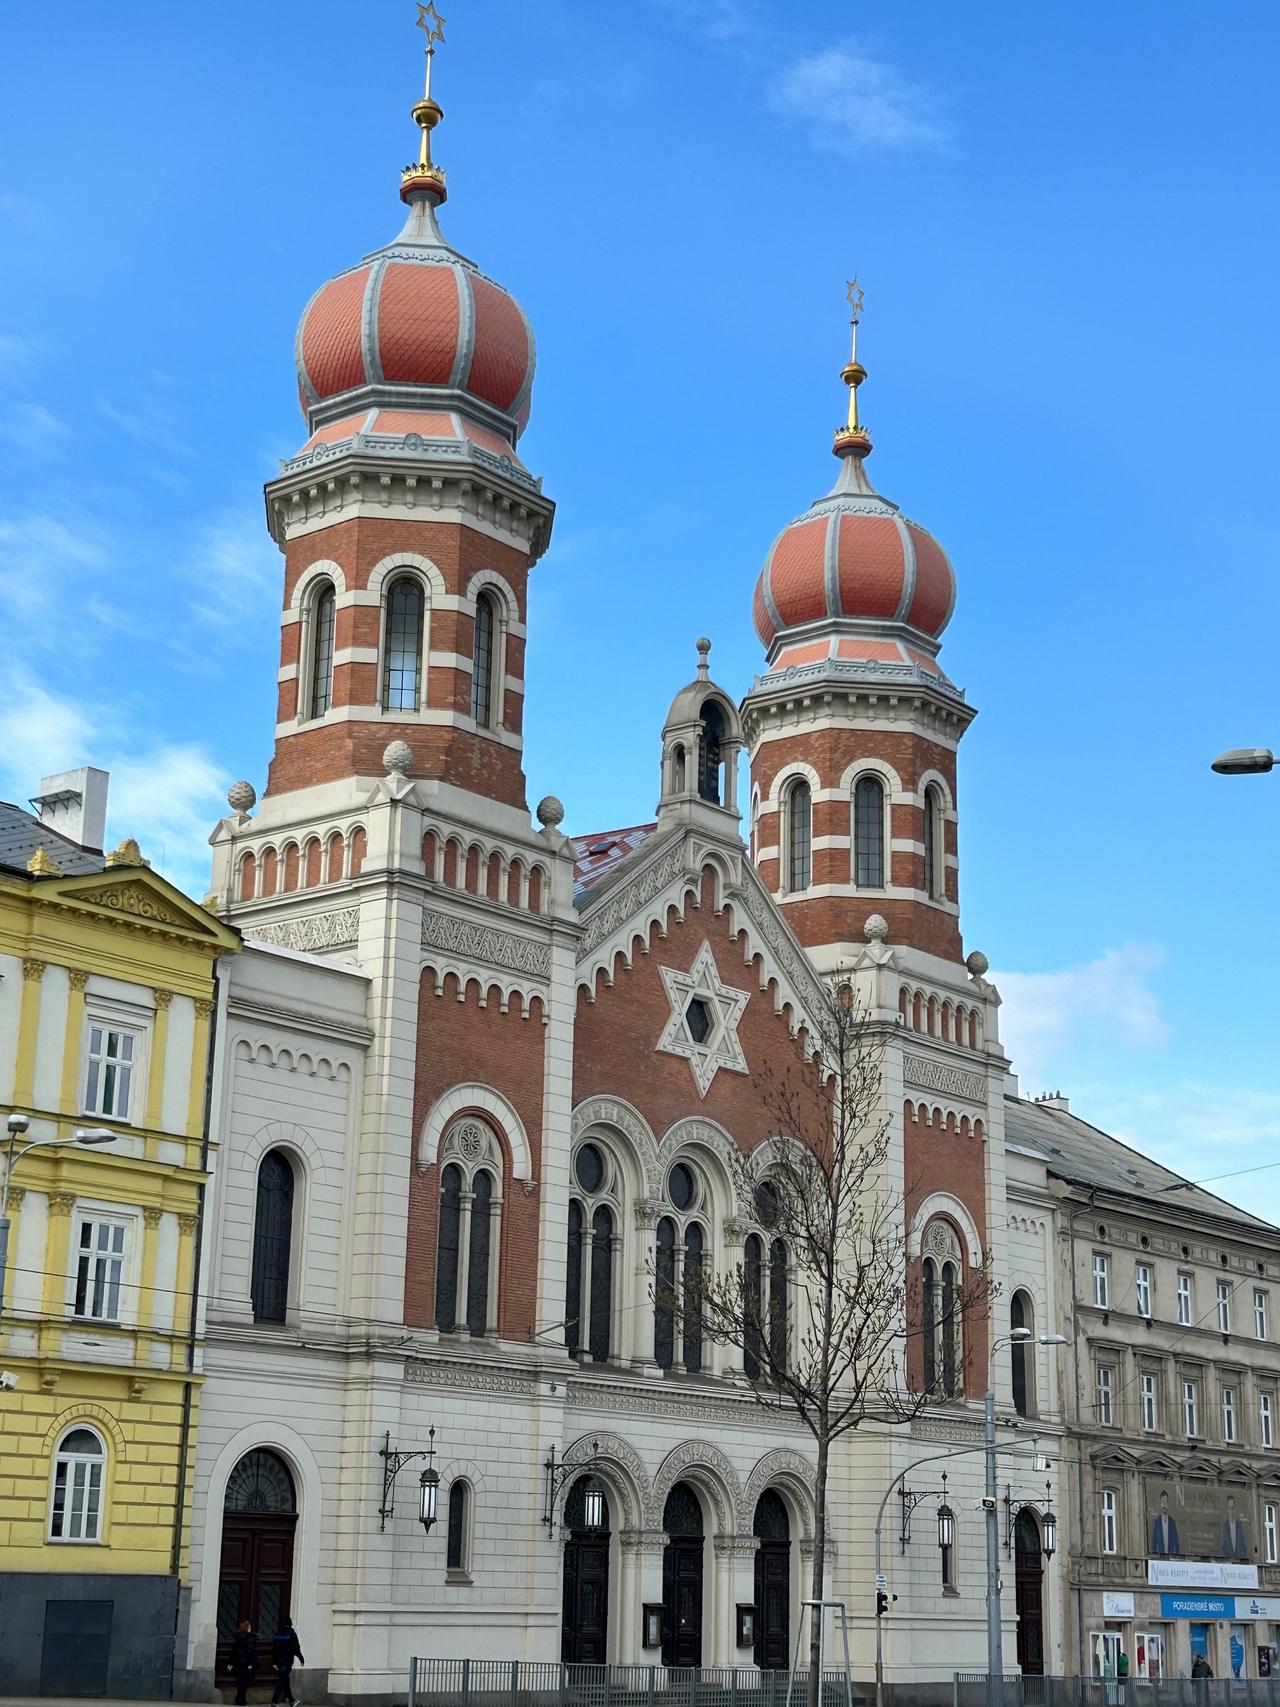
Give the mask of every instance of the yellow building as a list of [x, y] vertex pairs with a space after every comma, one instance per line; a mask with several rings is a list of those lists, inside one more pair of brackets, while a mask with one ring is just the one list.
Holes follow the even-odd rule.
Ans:
[[[55, 830], [60, 797], [46, 789], [40, 816], [0, 803], [0, 1190], [7, 1183], [8, 1251], [0, 1300], [0, 1693], [168, 1697], [183, 1583], [200, 1382], [200, 1315], [194, 1300], [209, 1161], [204, 1107], [219, 954], [238, 948], [239, 937], [147, 867], [133, 842], [106, 856]], [[93, 827], [73, 814], [68, 827], [82, 835]]]

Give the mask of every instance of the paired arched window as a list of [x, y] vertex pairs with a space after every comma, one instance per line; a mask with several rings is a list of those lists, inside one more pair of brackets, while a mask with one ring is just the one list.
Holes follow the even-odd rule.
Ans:
[[1018, 1414], [1026, 1418], [1035, 1414], [1034, 1306], [1025, 1289], [1014, 1292], [1010, 1301], [1010, 1326], [1012, 1330], [1028, 1329], [1033, 1336], [1025, 1340], [1012, 1340], [1010, 1347], [1013, 1403]]
[[423, 651], [425, 600], [421, 583], [414, 576], [402, 575], [392, 581], [388, 589], [385, 610], [382, 709], [418, 711], [423, 699]]
[[284, 1323], [287, 1318], [291, 1265], [296, 1175], [291, 1160], [285, 1151], [274, 1148], [263, 1157], [258, 1172], [252, 1253], [251, 1296], [255, 1321]]
[[963, 1392], [963, 1364], [962, 1321], [959, 1301], [961, 1289], [962, 1261], [958, 1239], [948, 1223], [939, 1219], [930, 1223], [924, 1235], [921, 1282], [922, 1290], [921, 1324], [924, 1386], [944, 1398], [954, 1397]]
[[756, 1219], [760, 1230], [749, 1233], [744, 1243], [744, 1371], [749, 1379], [772, 1378], [787, 1362], [788, 1326], [788, 1261], [785, 1241], [773, 1231], [778, 1219], [777, 1193], [773, 1183], [765, 1179], [755, 1189]]
[[450, 1483], [447, 1513], [446, 1568], [448, 1572], [469, 1575], [471, 1563], [472, 1491], [466, 1480], [456, 1479]]
[[607, 1362], [614, 1348], [615, 1265], [620, 1247], [617, 1231], [621, 1191], [616, 1165], [608, 1150], [594, 1141], [582, 1143], [573, 1160], [573, 1192], [569, 1205], [566, 1262], [565, 1337], [570, 1355], [588, 1356], [595, 1362]]
[[855, 784], [853, 805], [854, 829], [854, 881], [857, 887], [878, 889], [885, 887], [885, 789], [880, 777], [868, 774], [859, 778]]
[[923, 847], [924, 851], [924, 884], [927, 895], [933, 899], [941, 899], [945, 892], [943, 869], [944, 859], [944, 839], [942, 802], [940, 792], [935, 785], [929, 784], [924, 791]]
[[473, 638], [471, 715], [479, 727], [493, 727], [496, 723], [497, 682], [495, 676], [495, 651], [499, 625], [495, 602], [492, 593], [483, 591], [477, 596]]
[[502, 1168], [497, 1144], [489, 1129], [476, 1120], [463, 1120], [450, 1129], [441, 1148], [440, 1202], [438, 1228], [436, 1288], [436, 1326], [442, 1333], [464, 1329], [474, 1336], [492, 1335], [497, 1329], [497, 1287], [500, 1235]]
[[677, 1161], [668, 1174], [666, 1193], [668, 1209], [658, 1222], [656, 1243], [655, 1308], [655, 1360], [661, 1368], [697, 1373], [702, 1369], [702, 1283], [708, 1243], [707, 1222], [710, 1206], [706, 1185], [700, 1174], [686, 1161]]
[[95, 1429], [78, 1424], [65, 1433], [56, 1450], [49, 1529], [50, 1540], [64, 1542], [95, 1543], [102, 1539], [106, 1450], [103, 1440]]
[[724, 748], [727, 732], [726, 719], [722, 708], [715, 700], [709, 699], [703, 705], [700, 718], [701, 729], [698, 790], [701, 798], [715, 804], [721, 804], [723, 800], [721, 771], [724, 760]]
[[310, 665], [306, 715], [314, 719], [324, 715], [331, 708], [332, 698], [336, 617], [336, 593], [332, 582], [320, 583], [313, 595], [311, 606], [310, 639]]
[[812, 879], [812, 796], [809, 784], [802, 779], [797, 779], [789, 787], [786, 799], [786, 830], [787, 888], [792, 893], [808, 890]]

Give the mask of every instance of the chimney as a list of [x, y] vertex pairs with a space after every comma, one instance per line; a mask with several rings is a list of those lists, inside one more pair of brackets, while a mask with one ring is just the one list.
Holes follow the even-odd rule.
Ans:
[[1036, 1097], [1035, 1101], [1042, 1106], [1063, 1112], [1069, 1112], [1069, 1099], [1059, 1091], [1051, 1092]]
[[31, 799], [40, 823], [82, 847], [100, 852], [104, 845], [109, 772], [86, 766], [78, 769], [42, 778], [39, 793]]

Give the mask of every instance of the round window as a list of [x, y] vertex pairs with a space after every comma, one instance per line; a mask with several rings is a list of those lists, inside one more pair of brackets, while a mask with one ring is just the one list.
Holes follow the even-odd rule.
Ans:
[[575, 1163], [575, 1177], [580, 1188], [587, 1192], [596, 1192], [603, 1183], [605, 1170], [603, 1157], [596, 1145], [586, 1144], [578, 1151]]
[[673, 1168], [669, 1177], [668, 1188], [670, 1199], [677, 1209], [686, 1210], [693, 1204], [695, 1193], [695, 1182], [693, 1172], [684, 1163], [678, 1163]]

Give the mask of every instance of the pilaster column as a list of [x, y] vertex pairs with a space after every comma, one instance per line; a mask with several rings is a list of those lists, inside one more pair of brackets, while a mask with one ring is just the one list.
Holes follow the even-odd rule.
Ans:
[[185, 1214], [178, 1217], [179, 1237], [176, 1270], [174, 1307], [174, 1327], [176, 1332], [183, 1333], [189, 1327], [194, 1267], [194, 1255], [195, 1235], [199, 1217], [193, 1214]]
[[455, 1320], [455, 1332], [462, 1338], [469, 1338], [468, 1314], [471, 1231], [471, 1213], [474, 1195], [469, 1185], [460, 1192], [458, 1272], [456, 1291]]
[[19, 1021], [13, 1096], [15, 1105], [20, 1108], [32, 1103], [38, 1024], [43, 979], [46, 963], [38, 959], [24, 958], [22, 964], [23, 982]]
[[153, 992], [155, 1003], [155, 1020], [150, 1045], [145, 1122], [148, 1131], [159, 1131], [163, 1124], [163, 1100], [165, 1073], [167, 1066], [167, 1048], [170, 1008], [174, 993], [166, 989], [156, 988]]
[[203, 1129], [206, 1081], [208, 1069], [209, 1037], [213, 1003], [211, 999], [199, 998], [194, 1001], [195, 1016], [193, 1030], [186, 1129], [188, 1136], [200, 1137]]
[[43, 1321], [40, 1328], [41, 1350], [49, 1351], [54, 1333], [59, 1333], [67, 1315], [67, 1286], [70, 1273], [69, 1267], [72, 1214], [76, 1200], [74, 1192], [52, 1192], [48, 1198], [48, 1223], [42, 1305]]
[[69, 988], [64, 1038], [59, 1100], [59, 1112], [72, 1117], [78, 1112], [78, 1086], [80, 1061], [84, 1029], [85, 991], [89, 975], [87, 970], [69, 969]]
[[657, 1376], [659, 1372], [656, 1357], [656, 1312], [651, 1290], [656, 1274], [656, 1229], [661, 1207], [651, 1200], [639, 1200], [634, 1207], [636, 1260], [634, 1277], [635, 1297], [631, 1343], [631, 1363], [633, 1368], [647, 1375]]
[[[625, 1554], [629, 1550], [634, 1560], [632, 1575], [633, 1606], [632, 1649], [636, 1664], [660, 1664], [660, 1649], [644, 1649], [643, 1610], [645, 1604], [661, 1604], [663, 1597], [663, 1559], [667, 1538], [664, 1530], [639, 1530], [623, 1533], [620, 1540]], [[627, 1655], [619, 1655], [620, 1661], [626, 1662]]]
[[591, 1268], [594, 1245], [594, 1233], [589, 1219], [585, 1218], [580, 1238], [580, 1276], [578, 1310], [578, 1359], [584, 1364], [590, 1361], [590, 1332]]

